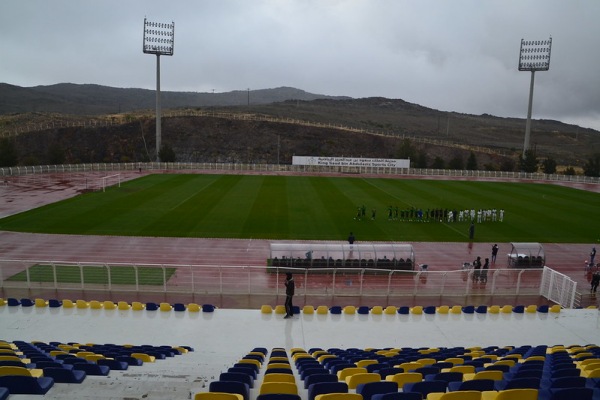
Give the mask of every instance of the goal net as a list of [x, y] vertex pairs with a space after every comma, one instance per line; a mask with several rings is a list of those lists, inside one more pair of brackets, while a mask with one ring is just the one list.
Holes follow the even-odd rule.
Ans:
[[119, 187], [121, 186], [121, 173], [111, 175], [99, 177], [87, 180], [86, 185], [87, 190], [97, 191], [101, 191], [105, 192], [107, 188], [114, 186]]

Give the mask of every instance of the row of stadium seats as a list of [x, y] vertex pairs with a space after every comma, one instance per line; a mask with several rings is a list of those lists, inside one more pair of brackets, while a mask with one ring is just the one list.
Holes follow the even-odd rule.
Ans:
[[140, 346], [107, 344], [106, 345], [50, 342], [51, 343], [16, 341], [12, 342], [0, 341], [0, 400], [3, 393], [14, 394], [45, 394], [57, 383], [77, 384], [83, 382], [87, 375], [107, 376], [111, 370], [127, 370], [129, 366], [141, 366], [145, 363], [193, 351], [193, 348], [186, 346], [158, 346], [144, 345]]
[[284, 349], [274, 347], [268, 359], [266, 348], [255, 348], [209, 385], [209, 392], [196, 393], [195, 400], [250, 400], [254, 391], [257, 400], [297, 400], [304, 398], [311, 400], [436, 400], [440, 399], [509, 400], [537, 400], [598, 399], [600, 395], [600, 347], [593, 345], [580, 346], [533, 346], [426, 348], [346, 349], [334, 348], [290, 349], [292, 365]]
[[[219, 380], [209, 383], [209, 391], [195, 394], [195, 400], [211, 400], [215, 399], [226, 400], [249, 400], [251, 389], [255, 388], [255, 381], [260, 378], [261, 382], [257, 389], [256, 400], [300, 400], [299, 391], [291, 365], [285, 349], [281, 348], [273, 348], [267, 361], [266, 359], [268, 352], [266, 348], [256, 347], [226, 371], [220, 374]], [[261, 370], [266, 360], [267, 362], [264, 374]]]
[[414, 270], [414, 263], [410, 258], [390, 259], [385, 258], [379, 259], [352, 259], [314, 258], [284, 258], [280, 259], [276, 257], [271, 260], [271, 266], [276, 267], [315, 268], [371, 268], [382, 269], [405, 270]]
[[[476, 313], [481, 314], [492, 313], [490, 314], [509, 313], [559, 313], [561, 309], [560, 305], [531, 305], [527, 306], [521, 305], [514, 306], [510, 305], [500, 306], [495, 305], [489, 306], [461, 306], [457, 305], [453, 306], [412, 306], [414, 307], [404, 306], [399, 307], [391, 306], [384, 307], [380, 306], [369, 307], [367, 306], [344, 306], [346, 307], [336, 306], [329, 307], [323, 305], [316, 307], [310, 305], [306, 305], [301, 309], [297, 306], [294, 307], [294, 314], [298, 314], [301, 312], [304, 314], [369, 314], [385, 314], [389, 315], [400, 314], [412, 314], [416, 315], [425, 314], [471, 314]], [[261, 313], [268, 314], [275, 312], [275, 314], [286, 314], [285, 307], [277, 304], [274, 308], [270, 305], [261, 305]]]
[[[361, 394], [363, 400], [438, 399], [595, 399], [600, 395], [600, 348], [591, 345], [566, 348], [561, 346], [550, 348], [546, 346], [509, 348], [490, 347], [483, 349], [479, 347], [443, 349], [439, 348], [401, 349], [332, 349], [324, 350], [316, 348], [303, 353], [293, 353], [297, 368], [309, 391], [308, 399], [312, 400], [325, 391], [331, 391]], [[563, 371], [567, 370], [566, 365], [572, 365], [568, 371], [580, 372], [582, 376], [567, 376]], [[520, 376], [519, 373], [532, 375], [537, 372], [540, 377]]]
[[120, 310], [134, 310], [139, 311], [143, 310], [154, 311], [158, 310], [163, 311], [177, 311], [181, 312], [185, 311], [194, 312], [212, 312], [217, 308], [211, 304], [199, 305], [195, 303], [176, 303], [172, 304], [164, 302], [160, 303], [149, 302], [145, 303], [139, 302], [134, 302], [130, 303], [123, 301], [114, 302], [109, 300], [105, 301], [99, 301], [93, 300], [89, 301], [83, 300], [78, 300], [74, 301], [67, 299], [62, 300], [54, 299], [47, 300], [39, 298], [34, 299], [24, 298], [20, 299], [12, 298], [4, 299], [0, 298], [0, 306], [6, 306], [38, 307], [42, 308], [45, 307], [56, 308], [60, 307], [67, 308], [91, 309]]

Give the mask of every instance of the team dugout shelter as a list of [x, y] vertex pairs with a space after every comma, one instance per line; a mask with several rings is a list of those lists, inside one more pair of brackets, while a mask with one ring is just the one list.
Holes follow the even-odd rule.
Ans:
[[271, 242], [270, 247], [270, 257], [268, 265], [272, 267], [287, 267], [312, 269], [335, 268], [342, 268], [402, 270], [414, 270], [415, 264], [415, 254], [412, 244], [388, 243], [362, 243], [358, 244], [338, 243], [325, 243]]
[[508, 264], [510, 267], [523, 268], [542, 268], [546, 265], [546, 260], [543, 246], [541, 243], [533, 242], [513, 242], [511, 245], [511, 251], [508, 255]]

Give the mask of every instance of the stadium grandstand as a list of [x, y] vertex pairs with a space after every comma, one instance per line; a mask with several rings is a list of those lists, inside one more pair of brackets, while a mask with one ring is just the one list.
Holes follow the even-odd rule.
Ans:
[[[271, 251], [269, 240], [160, 238], [38, 234], [0, 231], [0, 399], [163, 399], [254, 400], [551, 399], [600, 399], [600, 317], [595, 296], [589, 293], [588, 272], [581, 255], [589, 251], [589, 244], [543, 244], [544, 257], [552, 262], [551, 269], [531, 268], [523, 272], [499, 268], [490, 272], [486, 285], [474, 285], [473, 271], [462, 264], [477, 254], [488, 254], [489, 243], [411, 243], [415, 255], [430, 266], [384, 274], [327, 274], [315, 279], [300, 268], [266, 272], [266, 263]], [[103, 190], [109, 183], [118, 184], [151, 172], [135, 170], [117, 172], [78, 172], [73, 186], [41, 176], [4, 183], [0, 192], [0, 217], [81, 194], [82, 183], [95, 182], [92, 190]], [[135, 284], [125, 289], [107, 284], [46, 284], [9, 280], [19, 269], [27, 271], [31, 261], [59, 260], [83, 277], [87, 267], [103, 267], [111, 278], [117, 267], [156, 267], [165, 278], [172, 267], [175, 272], [152, 290], [136, 277]], [[283, 271], [294, 271], [296, 285], [294, 317], [285, 319]], [[512, 243], [500, 243], [503, 265], [510, 261]], [[567, 290], [575, 282], [580, 291]]]

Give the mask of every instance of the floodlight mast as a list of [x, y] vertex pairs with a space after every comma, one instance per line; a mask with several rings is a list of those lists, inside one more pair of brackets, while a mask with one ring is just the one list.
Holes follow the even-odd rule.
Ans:
[[160, 84], [160, 55], [165, 55], [172, 56], [174, 51], [174, 22], [168, 23], [161, 23], [148, 21], [145, 17], [144, 22], [143, 47], [143, 52], [147, 54], [155, 54], [157, 62], [156, 65], [156, 161], [160, 162], [159, 154], [161, 146], [161, 107]]
[[521, 41], [518, 71], [531, 71], [531, 75], [529, 96], [528, 109], [522, 158], [525, 159], [526, 152], [529, 148], [531, 125], [531, 120], [535, 71], [545, 71], [549, 70], [552, 41], [551, 36], [548, 40], [534, 41], [527, 41], [523, 39]]

